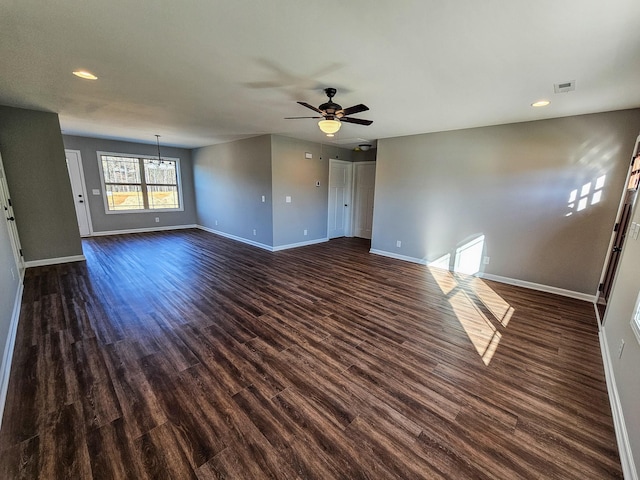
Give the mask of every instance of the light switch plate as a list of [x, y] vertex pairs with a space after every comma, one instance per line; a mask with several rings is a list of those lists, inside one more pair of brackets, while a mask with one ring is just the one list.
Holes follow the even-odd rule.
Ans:
[[313, 157], [312, 153], [308, 152], [305, 152], [305, 159], [312, 159]]

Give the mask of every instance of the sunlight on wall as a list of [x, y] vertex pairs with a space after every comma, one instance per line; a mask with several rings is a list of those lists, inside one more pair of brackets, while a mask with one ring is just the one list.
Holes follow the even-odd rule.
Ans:
[[574, 209], [577, 212], [584, 210], [590, 205], [594, 205], [600, 202], [606, 178], [606, 175], [602, 175], [593, 182], [589, 182], [583, 185], [578, 198], [578, 189], [572, 190], [569, 196], [568, 207], [571, 210], [565, 216], [570, 216], [574, 213]]
[[481, 235], [468, 242], [456, 249], [454, 272], [472, 275], [479, 272], [482, 261], [485, 240], [485, 236]]

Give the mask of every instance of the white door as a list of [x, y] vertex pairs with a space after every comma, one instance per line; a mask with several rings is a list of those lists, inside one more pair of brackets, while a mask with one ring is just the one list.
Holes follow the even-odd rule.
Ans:
[[14, 255], [19, 276], [22, 278], [24, 270], [24, 261], [17, 229], [15, 216], [14, 214], [8, 187], [5, 176], [4, 169], [2, 162], [2, 158], [0, 156], [0, 207], [4, 216], [3, 218], [7, 225], [12, 248]]
[[91, 221], [87, 200], [86, 190], [82, 166], [81, 156], [79, 151], [71, 150], [65, 150], [68, 170], [73, 194], [76, 213], [79, 228], [80, 236], [84, 237], [92, 235]]
[[353, 165], [355, 169], [354, 176], [354, 187], [355, 191], [354, 198], [354, 236], [362, 238], [371, 239], [372, 235], [373, 208], [374, 204], [375, 178], [375, 172], [376, 166], [375, 162], [360, 162]]
[[334, 238], [351, 235], [351, 195], [352, 173], [352, 163], [333, 159], [330, 159], [329, 168], [329, 191], [328, 214], [328, 238]]

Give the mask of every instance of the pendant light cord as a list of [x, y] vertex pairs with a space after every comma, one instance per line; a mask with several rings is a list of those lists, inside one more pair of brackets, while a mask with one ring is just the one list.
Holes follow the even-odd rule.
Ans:
[[158, 134], [154, 135], [156, 136], [157, 141], [158, 159], [159, 163], [163, 163], [162, 162], [160, 151], [160, 147], [159, 142], [160, 135], [156, 135]]

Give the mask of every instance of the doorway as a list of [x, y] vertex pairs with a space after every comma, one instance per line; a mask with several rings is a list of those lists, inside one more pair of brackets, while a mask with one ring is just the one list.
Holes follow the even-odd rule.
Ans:
[[351, 204], [352, 186], [353, 164], [350, 162], [333, 159], [329, 159], [329, 188], [328, 211], [328, 226], [327, 235], [329, 239], [347, 236], [351, 236]]
[[92, 236], [92, 227], [90, 213], [88, 206], [86, 189], [82, 165], [82, 161], [80, 152], [75, 150], [65, 150], [67, 164], [73, 195], [76, 214], [80, 235], [82, 237]]
[[372, 227], [374, 202], [375, 180], [376, 162], [359, 162], [354, 164], [354, 236], [359, 238], [372, 239]]
[[5, 220], [7, 225], [11, 246], [14, 256], [19, 278], [23, 278], [24, 270], [24, 260], [17, 228], [15, 216], [7, 183], [1, 156], [0, 157], [0, 203]]
[[634, 206], [637, 198], [638, 182], [640, 175], [640, 135], [636, 141], [629, 170], [627, 177], [627, 184], [623, 193], [619, 209], [610, 244], [610, 249], [608, 253], [599, 288], [599, 294], [596, 305], [602, 325], [604, 322], [608, 299], [612, 289], [619, 263], [624, 243], [628, 232]]

